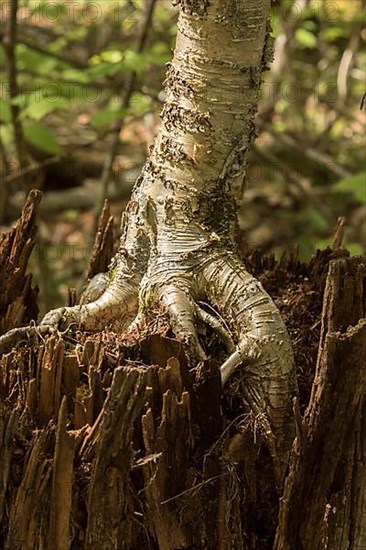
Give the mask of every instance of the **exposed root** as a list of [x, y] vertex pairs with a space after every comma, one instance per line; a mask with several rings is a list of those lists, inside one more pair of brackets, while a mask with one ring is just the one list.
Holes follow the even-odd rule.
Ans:
[[195, 305], [191, 298], [192, 294], [191, 289], [183, 284], [178, 280], [175, 285], [171, 283], [160, 288], [160, 300], [163, 307], [168, 313], [173, 331], [177, 339], [181, 341], [186, 349], [191, 360], [202, 361], [207, 360], [207, 356], [200, 343], [197, 333], [195, 323]]
[[26, 327], [15, 328], [10, 330], [4, 334], [0, 336], [0, 355], [11, 352], [11, 349], [24, 343], [28, 344], [32, 344], [37, 337], [43, 338], [45, 336], [50, 332], [50, 328], [47, 326], [30, 326]]
[[[293, 434], [292, 399], [296, 392], [296, 382], [292, 349], [288, 334], [277, 309], [269, 296], [258, 281], [246, 271], [239, 259], [233, 254], [218, 248], [209, 254], [197, 250], [190, 256], [186, 254], [171, 261], [166, 272], [161, 269], [154, 270], [152, 260], [143, 279], [119, 273], [99, 298], [93, 302], [50, 311], [41, 322], [40, 327], [43, 334], [53, 326], [62, 330], [75, 323], [83, 329], [94, 331], [110, 326], [121, 330], [137, 328], [143, 323], [146, 311], [153, 306], [159, 306], [168, 314], [172, 330], [185, 349], [193, 368], [208, 358], [201, 344], [197, 331], [197, 319], [201, 320], [215, 330], [231, 354], [220, 368], [223, 386], [242, 368], [237, 377], [241, 384], [239, 391], [245, 398], [248, 410], [269, 420], [266, 432], [267, 445], [275, 465], [276, 477], [279, 478], [285, 464]], [[218, 314], [218, 318], [210, 314], [199, 305], [203, 299]], [[13, 342], [15, 337], [8, 334], [1, 338], [3, 342]], [[229, 322], [230, 331], [219, 321], [220, 316]]]
[[126, 327], [136, 313], [137, 309], [137, 291], [135, 287], [127, 283], [113, 282], [107, 288], [100, 298], [93, 302], [76, 306], [59, 308], [51, 311], [47, 313], [41, 322], [40, 326], [57, 327], [61, 329], [66, 329], [73, 323], [86, 330], [95, 331], [103, 329], [110, 325], [117, 325], [121, 328]]
[[197, 315], [200, 319], [214, 330], [215, 330], [226, 347], [228, 352], [232, 352], [235, 346], [234, 341], [230, 333], [217, 318], [207, 312], [203, 309], [197, 304], [195, 304], [195, 307]]
[[233, 374], [238, 367], [243, 364], [255, 361], [261, 356], [261, 349], [257, 339], [252, 336], [248, 336], [243, 338], [238, 344], [235, 349], [220, 368], [222, 382], [223, 386]]

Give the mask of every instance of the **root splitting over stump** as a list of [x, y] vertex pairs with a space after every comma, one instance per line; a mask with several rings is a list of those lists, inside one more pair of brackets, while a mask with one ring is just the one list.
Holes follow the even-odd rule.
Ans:
[[[262, 418], [268, 432], [268, 451], [276, 465], [279, 482], [283, 478], [294, 433], [292, 399], [296, 392], [296, 381], [292, 347], [286, 328], [275, 305], [260, 283], [245, 269], [236, 252], [234, 241], [238, 210], [242, 196], [248, 152], [255, 135], [254, 120], [258, 105], [262, 71], [266, 69], [272, 54], [269, 22], [270, 0], [245, 0], [232, 9], [219, 0], [202, 3], [180, 2], [175, 52], [167, 71], [166, 98], [157, 135], [123, 216], [120, 248], [110, 267], [108, 284], [101, 296], [88, 303], [48, 312], [40, 327], [65, 329], [73, 323], [87, 330], [100, 330], [118, 324], [121, 331], [131, 324], [134, 330], [143, 324], [146, 312], [161, 308], [168, 316], [173, 332], [185, 349], [192, 369], [208, 359], [197, 332], [198, 304], [204, 302], [217, 313], [213, 323], [218, 334], [235, 345], [221, 367], [221, 382], [226, 383], [239, 367], [244, 384], [242, 396], [249, 411]], [[224, 318], [229, 330], [220, 322]]]
[[[365, 260], [339, 259], [330, 264], [324, 307], [316, 381], [304, 420], [298, 417], [299, 439], [295, 442], [277, 524], [278, 490], [265, 417], [248, 412], [238, 372], [226, 388], [223, 399], [217, 367], [225, 349], [209, 327], [201, 343], [215, 356], [197, 371], [190, 371], [180, 342], [157, 335], [135, 342], [131, 338], [119, 343], [103, 334], [87, 338], [81, 334], [78, 346], [70, 346], [55, 333], [40, 345], [14, 350], [0, 359], [1, 435], [0, 453], [2, 486], [0, 493], [1, 543], [5, 549], [45, 547], [58, 538], [68, 548], [151, 548], [172, 550], [176, 548], [244, 548], [270, 550], [277, 526], [276, 548], [326, 549], [329, 539], [336, 548], [363, 548], [366, 536], [362, 521], [365, 498], [364, 460], [365, 384], [362, 352], [365, 340]], [[311, 298], [314, 313], [314, 293], [323, 282], [319, 269], [325, 270], [331, 254], [320, 255], [312, 270], [292, 261], [293, 273], [275, 264], [263, 274], [268, 283], [282, 280], [282, 287], [272, 288], [293, 334], [306, 333], [306, 324], [315, 325], [320, 313], [297, 324]], [[295, 338], [295, 349], [301, 376], [308, 376], [304, 344]], [[291, 310], [287, 309], [290, 298], [302, 299]], [[309, 296], [304, 291], [304, 282], [309, 279]], [[300, 395], [301, 410], [307, 404]]]

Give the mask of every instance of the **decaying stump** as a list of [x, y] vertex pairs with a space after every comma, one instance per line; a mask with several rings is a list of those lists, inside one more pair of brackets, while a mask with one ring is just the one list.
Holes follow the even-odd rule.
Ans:
[[310, 402], [303, 421], [298, 424], [298, 434], [293, 449], [290, 469], [282, 499], [275, 548], [290, 550], [294, 548], [315, 549], [321, 548], [361, 550], [366, 547], [366, 340], [366, 299], [365, 288], [366, 276], [366, 259], [355, 258], [333, 261], [330, 264], [323, 305], [322, 326], [316, 373]]
[[29, 195], [19, 220], [12, 230], [1, 235], [0, 240], [0, 270], [1, 276], [0, 299], [0, 335], [12, 328], [28, 322], [37, 317], [38, 311], [36, 300], [39, 289], [31, 287], [32, 275], [26, 273], [27, 264], [35, 243], [37, 229], [36, 222], [36, 216], [42, 196], [41, 191], [33, 190]]
[[[295, 256], [287, 255], [279, 262], [253, 254], [246, 263], [272, 294], [288, 326], [294, 342], [300, 387], [299, 404], [295, 408], [298, 430], [284, 492], [278, 487], [262, 419], [243, 413], [240, 401], [228, 391], [223, 396], [218, 368], [225, 350], [210, 327], [200, 334], [212, 358], [196, 372], [190, 371], [180, 344], [171, 335], [163, 317], [158, 316], [145, 334], [128, 337], [106, 332], [90, 336], [83, 333], [54, 334], [28, 347], [22, 346], [0, 357], [0, 519], [0, 546], [8, 550], [45, 548], [122, 549], [143, 548], [172, 549], [272, 549], [276, 530], [276, 549], [364, 549], [366, 536], [362, 515], [365, 511], [365, 314], [365, 260], [343, 257], [335, 259], [331, 251], [325, 251], [304, 266]], [[299, 414], [306, 409], [304, 421]]]
[[89, 280], [96, 275], [100, 273], [107, 272], [111, 260], [114, 254], [114, 245], [115, 241], [113, 227], [114, 218], [111, 214], [109, 204], [107, 200], [105, 200], [102, 211], [100, 215], [94, 244], [91, 257], [88, 268], [86, 279]]

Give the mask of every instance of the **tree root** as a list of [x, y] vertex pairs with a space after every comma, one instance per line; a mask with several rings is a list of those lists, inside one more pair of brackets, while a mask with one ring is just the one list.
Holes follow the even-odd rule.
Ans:
[[0, 355], [11, 352], [11, 349], [24, 343], [30, 345], [36, 341], [37, 337], [42, 338], [51, 332], [52, 327], [46, 326], [33, 326], [29, 325], [31, 326], [15, 328], [8, 331], [4, 334], [0, 336]]
[[[230, 354], [220, 369], [222, 384], [226, 385], [242, 365], [240, 380], [244, 381], [245, 400], [249, 409], [267, 417], [275, 435], [268, 438], [273, 456], [274, 436], [280, 461], [287, 463], [288, 442], [292, 440], [288, 430], [293, 430], [292, 399], [296, 392], [296, 382], [292, 347], [285, 327], [275, 305], [260, 283], [246, 271], [241, 261], [232, 253], [221, 250], [199, 255], [199, 259], [185, 256], [169, 264], [169, 269], [155, 268], [150, 264], [144, 277], [135, 277], [132, 281], [118, 274], [98, 299], [90, 303], [49, 311], [37, 329], [44, 335], [53, 328], [64, 330], [73, 323], [86, 330], [95, 331], [109, 326], [123, 330], [139, 326], [146, 312], [153, 306], [158, 306], [168, 314], [172, 330], [186, 351], [192, 368], [208, 358], [201, 344], [197, 331], [197, 321], [203, 321], [217, 332]], [[12, 346], [20, 335], [22, 339], [29, 329], [18, 329], [13, 334], [0, 337], [0, 353]], [[202, 306], [203, 301], [215, 312], [219, 312], [217, 316], [207, 312]], [[225, 327], [222, 318], [227, 320], [230, 330]]]

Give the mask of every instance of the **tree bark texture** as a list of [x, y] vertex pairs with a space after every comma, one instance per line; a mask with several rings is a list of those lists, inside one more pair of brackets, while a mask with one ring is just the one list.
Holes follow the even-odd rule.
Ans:
[[50, 312], [42, 322], [43, 326], [78, 324], [89, 331], [111, 326], [140, 332], [153, 312], [162, 309], [168, 316], [173, 332], [186, 350], [192, 369], [209, 359], [196, 330], [201, 320], [215, 329], [227, 347], [227, 356], [221, 367], [221, 379], [225, 385], [239, 366], [243, 383], [235, 386], [243, 397], [244, 409], [258, 420], [272, 460], [278, 487], [282, 483], [294, 434], [292, 398], [297, 391], [292, 346], [285, 326], [275, 305], [260, 283], [247, 271], [237, 253], [234, 241], [238, 207], [242, 196], [248, 150], [255, 136], [254, 118], [257, 108], [262, 72], [271, 56], [269, 18], [270, 0], [242, 0], [233, 4], [216, 0], [211, 2], [180, 2], [176, 48], [166, 78], [166, 98], [156, 139], [123, 217], [120, 249], [111, 264], [107, 289], [94, 301]]
[[22, 212], [21, 216], [16, 225], [12, 230], [0, 236], [0, 269], [1, 277], [0, 300], [0, 335], [13, 328], [37, 318], [38, 313], [37, 300], [38, 289], [31, 286], [32, 276], [26, 273], [27, 264], [35, 243], [37, 229], [36, 216], [42, 196], [41, 191], [31, 191]]
[[359, 550], [366, 547], [366, 429], [366, 305], [365, 284], [366, 280], [365, 259], [355, 259], [331, 261], [324, 299], [321, 334], [316, 372], [310, 402], [303, 420], [298, 427], [298, 432], [291, 456], [290, 469], [282, 499], [275, 548], [281, 550], [296, 548], [307, 550], [332, 548]]
[[[130, 337], [122, 339], [110, 332], [92, 336], [78, 334], [76, 347], [72, 336], [54, 334], [42, 343], [16, 349], [0, 358], [0, 438], [1, 489], [0, 494], [1, 546], [8, 550], [45, 548], [126, 549], [136, 548], [177, 549], [271, 549], [277, 529], [275, 548], [359, 550], [365, 545], [365, 454], [364, 425], [365, 417], [364, 334], [366, 325], [364, 303], [365, 259], [340, 259], [330, 262], [324, 298], [318, 360], [310, 402], [303, 421], [297, 412], [297, 437], [293, 446], [289, 471], [282, 497], [276, 481], [266, 425], [262, 417], [247, 412], [229, 385], [223, 396], [217, 360], [212, 359], [192, 372], [181, 343], [158, 333], [136, 340]], [[290, 280], [323, 271], [330, 256], [320, 255], [307, 269], [289, 257], [278, 267], [257, 257], [252, 265], [268, 279], [272, 269], [277, 282], [286, 271]], [[213, 339], [213, 330], [209, 339], [218, 356], [225, 347]]]

